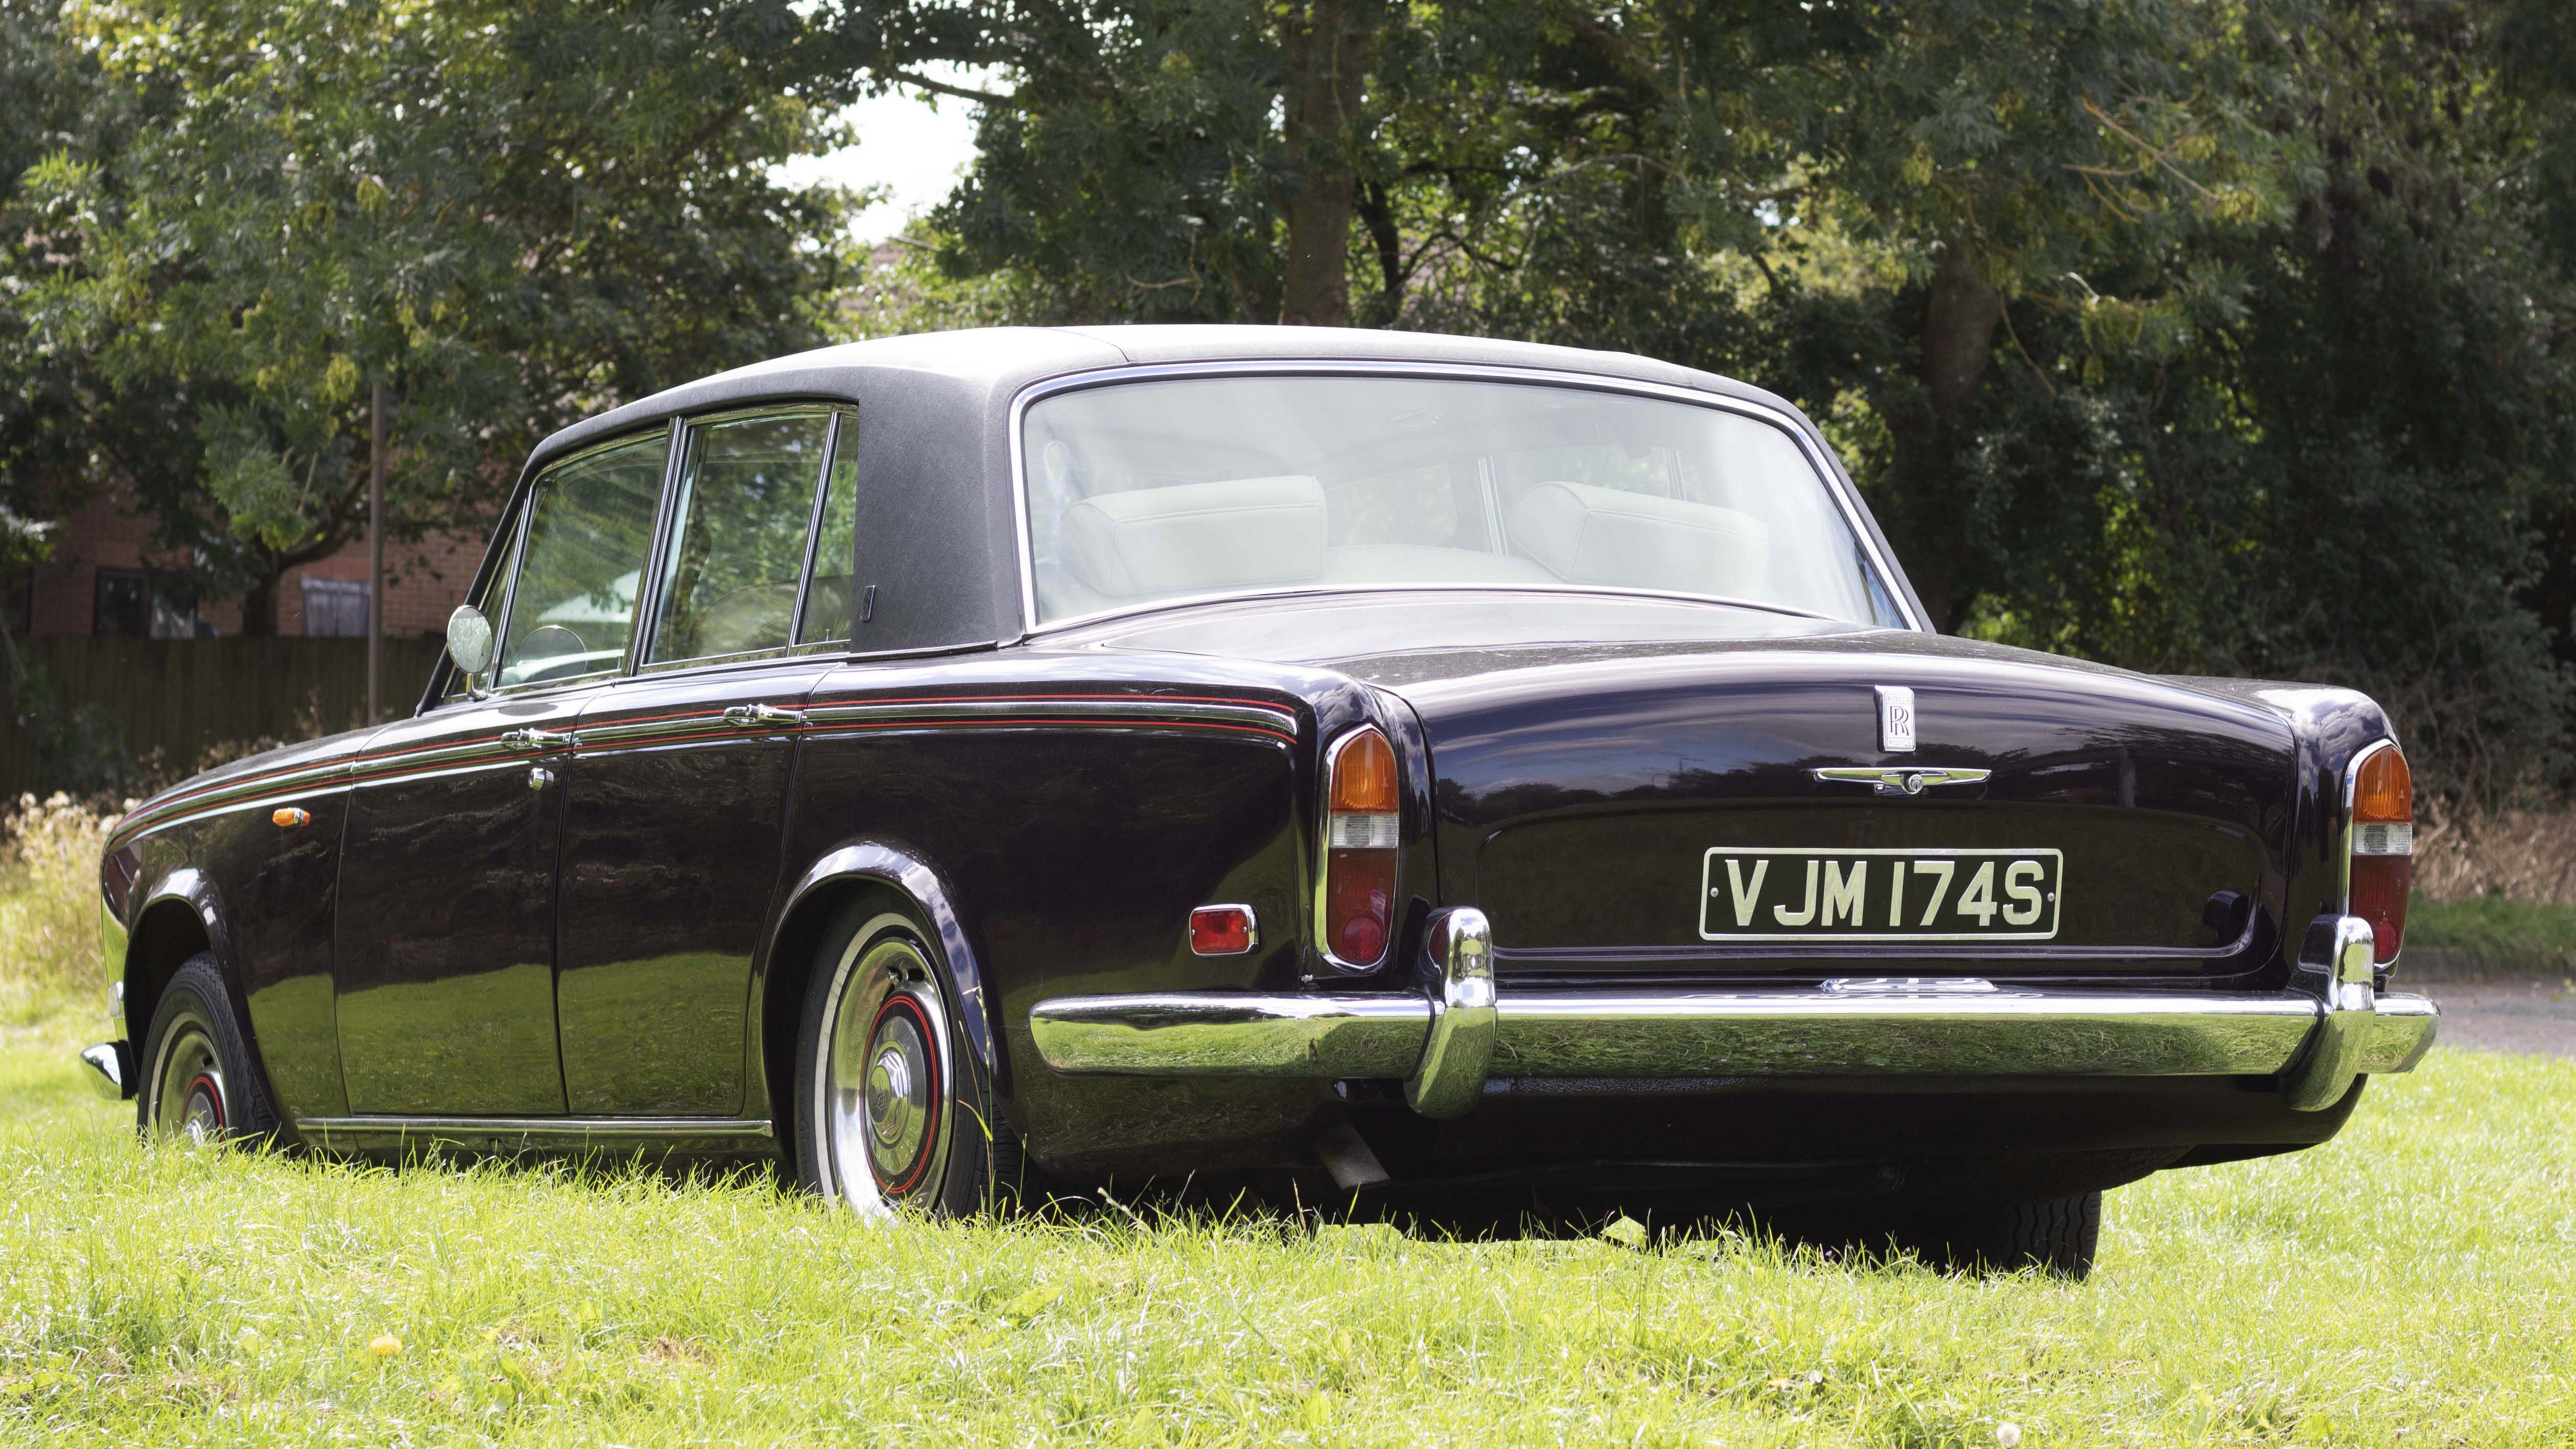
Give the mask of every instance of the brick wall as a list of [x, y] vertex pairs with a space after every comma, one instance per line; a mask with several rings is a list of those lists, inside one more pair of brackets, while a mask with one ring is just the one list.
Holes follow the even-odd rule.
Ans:
[[[24, 602], [28, 632], [40, 638], [97, 633], [100, 570], [149, 572], [149, 519], [126, 512], [114, 499], [95, 499], [56, 525], [51, 558], [35, 570]], [[443, 637], [447, 615], [460, 602], [485, 549], [483, 537], [441, 537], [388, 547], [384, 632], [390, 637]], [[364, 582], [368, 574], [368, 549], [362, 539], [324, 559], [287, 571], [277, 591], [277, 634], [290, 637], [308, 634], [302, 578]], [[195, 617], [224, 638], [241, 634], [241, 599], [199, 600]]]

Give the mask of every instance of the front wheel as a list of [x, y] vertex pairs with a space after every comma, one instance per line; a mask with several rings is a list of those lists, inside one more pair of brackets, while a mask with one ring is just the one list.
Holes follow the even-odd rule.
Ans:
[[851, 910], [827, 932], [810, 982], [798, 1047], [796, 1142], [799, 1182], [827, 1202], [881, 1217], [906, 1204], [942, 1216], [971, 1213], [990, 1203], [997, 1182], [1008, 1185], [1018, 1161], [1015, 1141], [992, 1108], [989, 1084], [974, 1060], [956, 1013], [956, 994], [928, 932], [906, 912]]
[[275, 1134], [276, 1119], [258, 1079], [230, 1003], [230, 993], [210, 953], [200, 953], [183, 963], [163, 991], [146, 1036], [137, 1101], [138, 1129], [149, 1139], [199, 1143], [265, 1139]]

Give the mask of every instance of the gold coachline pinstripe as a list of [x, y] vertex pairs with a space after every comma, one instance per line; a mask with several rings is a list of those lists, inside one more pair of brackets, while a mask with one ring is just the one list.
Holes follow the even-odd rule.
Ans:
[[805, 736], [971, 727], [1183, 728], [1217, 730], [1293, 744], [1300, 728], [1292, 706], [1250, 697], [1065, 694], [1000, 696], [912, 696], [838, 701], [808, 709], [776, 708], [777, 722], [759, 721], [748, 731], [720, 707], [606, 722], [581, 728], [556, 744], [510, 740], [510, 731], [266, 772], [185, 791], [136, 812], [119, 827], [111, 848], [173, 826], [287, 798], [307, 797], [453, 769], [478, 769], [545, 755], [747, 736], [753, 733]]

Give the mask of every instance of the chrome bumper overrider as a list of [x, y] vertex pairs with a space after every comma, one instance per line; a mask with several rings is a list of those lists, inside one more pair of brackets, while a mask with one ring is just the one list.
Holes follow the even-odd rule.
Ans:
[[2347, 930], [2326, 944], [2338, 948], [2329, 986], [2324, 960], [2301, 973], [2308, 990], [2262, 995], [2170, 991], [1965, 989], [1956, 981], [1830, 983], [1823, 988], [1739, 990], [1495, 989], [1482, 914], [1460, 907], [1436, 924], [1425, 995], [1268, 995], [1216, 992], [1054, 998], [1034, 1007], [1030, 1024], [1040, 1054], [1057, 1072], [1178, 1077], [1405, 1078], [1414, 1107], [1430, 1116], [1454, 1116], [1472, 1106], [1487, 1077], [2044, 1076], [2279, 1075], [2289, 1105], [2314, 1110], [2341, 1100], [2356, 1076], [2411, 1070], [2433, 1043], [2439, 1014], [2425, 997], [2375, 994], [2369, 986], [2368, 927], [2362, 922], [2357, 969]]
[[92, 1092], [103, 1100], [116, 1101], [131, 1097], [135, 1091], [131, 1049], [124, 1040], [94, 1044], [81, 1051], [77, 1058], [83, 1069], [80, 1075]]

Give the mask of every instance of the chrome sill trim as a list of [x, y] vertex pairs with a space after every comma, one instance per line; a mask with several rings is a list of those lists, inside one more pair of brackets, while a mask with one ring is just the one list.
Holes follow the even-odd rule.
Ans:
[[355, 1115], [295, 1119], [297, 1133], [323, 1146], [377, 1146], [436, 1141], [478, 1144], [509, 1142], [532, 1146], [655, 1145], [670, 1142], [768, 1143], [774, 1132], [768, 1119], [652, 1117], [519, 1117]]
[[[2075, 991], [1926, 992], [1526, 990], [1498, 992], [1492, 1076], [1639, 1078], [1829, 1075], [2063, 1077], [2276, 1074], [2297, 1062], [2325, 1012], [2314, 996]], [[1033, 1007], [1030, 1026], [1041, 1056], [1059, 1073], [1186, 1077], [1402, 1078], [1414, 1072], [1431, 1030], [1432, 1007], [1419, 995], [1292, 996], [1210, 992], [1052, 999]], [[2439, 1013], [2422, 997], [2382, 996], [2369, 1024], [2361, 1070], [2384, 1073], [2410, 1070], [2432, 1044]]]

